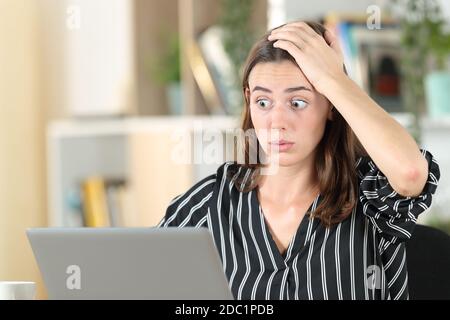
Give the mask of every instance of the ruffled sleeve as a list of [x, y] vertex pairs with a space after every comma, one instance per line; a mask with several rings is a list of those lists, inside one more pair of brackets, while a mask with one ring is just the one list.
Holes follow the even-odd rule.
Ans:
[[385, 175], [380, 171], [371, 158], [367, 156], [359, 158], [356, 165], [358, 175], [360, 179], [360, 190], [359, 194], [363, 212], [369, 219], [384, 239], [390, 242], [404, 241], [410, 238], [418, 217], [421, 213], [430, 207], [432, 202], [432, 197], [437, 188], [440, 175], [439, 165], [436, 160], [429, 151], [421, 149], [421, 151], [428, 163], [429, 174], [426, 184], [420, 195], [416, 197], [406, 197], [399, 194], [393, 189]]

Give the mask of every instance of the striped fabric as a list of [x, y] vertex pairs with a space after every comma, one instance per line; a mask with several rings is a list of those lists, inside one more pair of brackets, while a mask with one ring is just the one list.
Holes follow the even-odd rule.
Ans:
[[405, 241], [410, 237], [419, 214], [430, 207], [440, 176], [439, 165], [429, 151], [421, 150], [429, 165], [428, 181], [419, 197], [403, 197], [395, 192], [386, 178], [369, 157], [360, 157], [355, 165], [360, 181], [359, 201], [348, 218], [332, 228], [325, 228], [318, 219], [311, 218], [311, 214], [321, 201], [322, 196], [318, 195], [309, 208], [296, 233], [284, 254], [280, 253], [272, 237], [257, 198], [256, 190], [244, 193], [238, 191], [228, 173], [233, 172], [248, 178], [252, 172], [234, 163], [227, 162], [220, 166], [216, 173], [203, 179], [186, 192], [173, 199], [158, 227], [207, 227], [212, 234], [233, 294], [238, 299], [408, 299], [408, 280], [406, 260]]

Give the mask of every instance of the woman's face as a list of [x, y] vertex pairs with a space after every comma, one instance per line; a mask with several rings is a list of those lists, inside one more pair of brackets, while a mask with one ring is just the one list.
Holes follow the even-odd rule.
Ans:
[[327, 118], [331, 120], [331, 111], [332, 107], [328, 100], [314, 89], [297, 65], [289, 61], [260, 63], [251, 70], [249, 77], [249, 87], [246, 93], [249, 97], [251, 118], [256, 131], [258, 140], [266, 155], [270, 160], [275, 152], [278, 157], [277, 160], [280, 166], [287, 166], [294, 165], [311, 156], [323, 135]]

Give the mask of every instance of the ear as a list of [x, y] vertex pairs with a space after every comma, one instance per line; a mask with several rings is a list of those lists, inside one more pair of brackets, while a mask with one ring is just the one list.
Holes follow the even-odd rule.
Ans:
[[245, 87], [245, 91], [244, 93], [246, 101], [249, 103], [250, 99], [250, 91], [248, 87], [246, 89]]
[[334, 108], [335, 108], [330, 102], [329, 106], [329, 110], [327, 115], [327, 119], [331, 121], [335, 120], [334, 119]]

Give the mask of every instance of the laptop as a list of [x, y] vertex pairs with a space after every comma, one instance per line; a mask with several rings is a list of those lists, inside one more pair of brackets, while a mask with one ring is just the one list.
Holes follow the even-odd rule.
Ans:
[[49, 299], [103, 299], [128, 299], [207, 300], [233, 300], [220, 258], [209, 230], [205, 228], [158, 228], [30, 228], [26, 232], [45, 284]]

